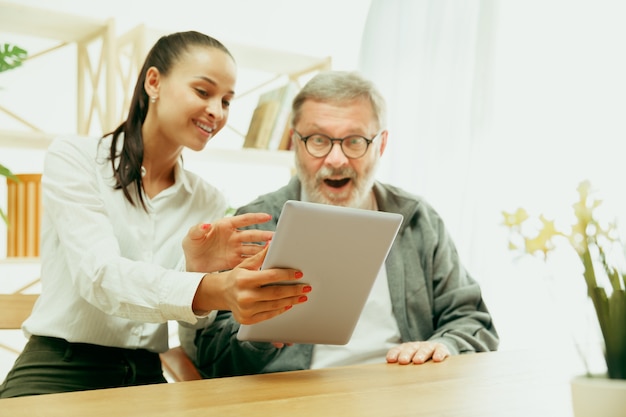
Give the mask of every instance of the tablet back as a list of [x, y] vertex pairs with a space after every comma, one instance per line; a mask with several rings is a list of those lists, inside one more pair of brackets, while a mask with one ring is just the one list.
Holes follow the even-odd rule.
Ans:
[[290, 200], [285, 203], [262, 268], [278, 267], [300, 269], [305, 275], [297, 283], [309, 283], [313, 288], [306, 303], [296, 305], [290, 310], [274, 318], [252, 325], [241, 325], [237, 336], [239, 340], [275, 342], [342, 345], [348, 343], [379, 271], [383, 265], [403, 219], [400, 214], [350, 208]]

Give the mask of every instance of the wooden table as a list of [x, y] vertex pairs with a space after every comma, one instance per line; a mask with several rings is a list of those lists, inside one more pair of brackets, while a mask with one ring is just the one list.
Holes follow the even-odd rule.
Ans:
[[186, 382], [4, 399], [0, 400], [0, 416], [27, 417], [47, 416], [78, 417], [239, 416], [320, 416], [324, 417], [375, 416], [506, 417], [510, 416], [537, 417], [572, 417], [569, 381], [571, 377], [555, 352], [539, 355], [525, 351], [501, 352], [472, 354], [452, 357], [439, 364], [431, 363], [407, 366], [380, 364]]

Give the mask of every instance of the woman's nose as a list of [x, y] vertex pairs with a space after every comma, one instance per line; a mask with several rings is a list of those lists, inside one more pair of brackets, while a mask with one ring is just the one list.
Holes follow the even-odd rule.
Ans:
[[215, 119], [220, 120], [224, 117], [224, 113], [221, 100], [215, 99], [210, 99], [207, 103], [205, 110], [205, 111]]

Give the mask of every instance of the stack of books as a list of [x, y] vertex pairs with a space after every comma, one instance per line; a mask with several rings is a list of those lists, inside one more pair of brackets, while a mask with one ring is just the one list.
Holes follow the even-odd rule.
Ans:
[[286, 150], [290, 149], [290, 138], [289, 134], [291, 107], [293, 99], [297, 93], [298, 88], [295, 82], [291, 81], [286, 84], [261, 95], [256, 108], [252, 116], [243, 146], [245, 148], [250, 148], [274, 150]]

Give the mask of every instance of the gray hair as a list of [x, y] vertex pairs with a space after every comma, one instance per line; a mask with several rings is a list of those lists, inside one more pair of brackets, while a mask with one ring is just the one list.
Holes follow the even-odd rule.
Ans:
[[307, 82], [294, 99], [292, 105], [291, 127], [295, 126], [301, 116], [301, 109], [304, 102], [308, 100], [312, 100], [324, 102], [341, 103], [361, 98], [367, 99], [371, 103], [373, 112], [378, 124], [378, 130], [386, 129], [386, 106], [385, 99], [372, 82], [364, 78], [358, 72], [334, 71], [322, 71], [314, 76], [311, 80]]

